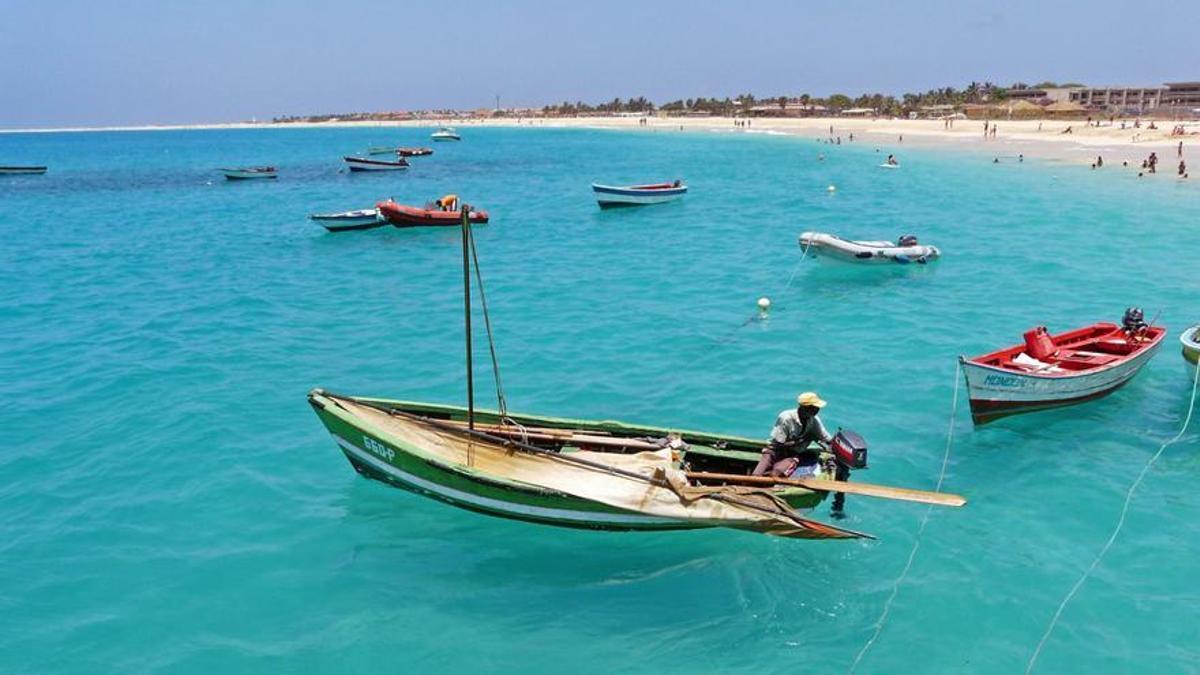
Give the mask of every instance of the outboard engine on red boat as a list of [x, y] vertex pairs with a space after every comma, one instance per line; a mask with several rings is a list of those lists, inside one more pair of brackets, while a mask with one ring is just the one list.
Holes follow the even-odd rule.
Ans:
[[839, 429], [830, 444], [833, 453], [838, 462], [852, 469], [867, 469], [867, 445], [864, 439], [856, 432], [849, 430]]
[[1136, 334], [1144, 332], [1149, 326], [1144, 319], [1144, 313], [1142, 309], [1138, 307], [1130, 307], [1126, 309], [1122, 319], [1122, 326], [1124, 331], [1128, 334]]

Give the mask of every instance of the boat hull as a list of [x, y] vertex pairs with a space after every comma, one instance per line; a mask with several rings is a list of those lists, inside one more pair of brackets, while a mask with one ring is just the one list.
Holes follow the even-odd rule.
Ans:
[[[553, 490], [491, 478], [462, 466], [447, 466], [423, 456], [422, 451], [370, 428], [333, 404], [319, 389], [309, 394], [310, 403], [336, 444], [356, 471], [366, 477], [464, 509], [488, 515], [562, 527], [617, 531], [644, 531], [692, 529], [720, 526], [716, 523], [681, 520], [625, 510]], [[798, 488], [779, 491], [779, 496], [794, 508], [811, 508], [819, 504], [827, 494]], [[465, 415], [465, 410], [452, 406], [426, 406], [401, 402], [389, 402], [410, 408], [420, 406], [438, 416], [459, 419]], [[517, 415], [522, 424], [554, 424], [568, 421]], [[477, 411], [478, 422], [495, 422], [500, 418], [490, 411]]]
[[1140, 351], [1132, 357], [1106, 368], [1075, 375], [1040, 375], [1015, 371], [977, 363], [963, 359], [962, 367], [967, 386], [972, 417], [975, 424], [983, 424], [1006, 416], [1049, 409], [1081, 403], [1104, 397], [1128, 383], [1153, 356], [1161, 344], [1161, 340]]
[[0, 175], [40, 175], [46, 173], [48, 167], [44, 166], [0, 166]]
[[1185, 360], [1194, 366], [1200, 365], [1200, 325], [1196, 325], [1188, 329], [1181, 335], [1180, 339], [1182, 346], [1182, 354]]
[[386, 171], [394, 171], [405, 170], [409, 168], [409, 164], [405, 160], [393, 161], [372, 160], [359, 158], [345, 157], [344, 161], [351, 172]]
[[263, 171], [240, 169], [221, 169], [222, 172], [227, 180], [244, 180], [267, 179], [276, 179], [278, 176], [276, 171]]
[[671, 202], [682, 198], [687, 192], [687, 186], [651, 189], [632, 187], [624, 187], [593, 184], [592, 188], [599, 206], [603, 209], [651, 205]]
[[398, 157], [412, 157], [432, 155], [434, 151], [429, 148], [399, 148], [395, 151]]
[[844, 239], [831, 234], [812, 232], [803, 232], [799, 238], [799, 244], [806, 254], [815, 257], [826, 257], [833, 260], [867, 265], [890, 264], [888, 265], [925, 264], [940, 258], [940, 251], [937, 247], [924, 245], [898, 246], [891, 242], [881, 241], [857, 241]]
[[[380, 202], [377, 207], [382, 218], [393, 225], [400, 228], [415, 227], [455, 227], [461, 225], [461, 213], [456, 211], [443, 211], [432, 209], [425, 209], [398, 204], [394, 202]], [[490, 220], [487, 211], [470, 211], [469, 220], [472, 224], [486, 224]]]
[[314, 214], [309, 218], [332, 232], [372, 229], [389, 224], [380, 218], [376, 209], [336, 214]]

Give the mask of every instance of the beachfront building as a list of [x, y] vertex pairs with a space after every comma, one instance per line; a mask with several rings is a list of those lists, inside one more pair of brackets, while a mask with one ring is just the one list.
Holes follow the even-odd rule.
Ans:
[[1179, 82], [1167, 83], [1161, 97], [1162, 105], [1180, 109], [1184, 109], [1194, 112], [1200, 109], [1200, 80], [1191, 82]]
[[1154, 110], [1160, 106], [1165, 87], [1089, 87], [1071, 90], [1069, 101], [1085, 107], [1117, 112], [1142, 113]]

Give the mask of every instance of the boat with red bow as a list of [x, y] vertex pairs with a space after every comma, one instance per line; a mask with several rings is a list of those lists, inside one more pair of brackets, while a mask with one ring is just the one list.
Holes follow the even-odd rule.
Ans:
[[681, 180], [652, 184], [625, 186], [615, 186], [593, 183], [592, 188], [600, 208], [636, 206], [665, 203], [679, 199], [687, 193], [687, 187]]
[[1053, 335], [1042, 325], [1025, 332], [1023, 343], [973, 358], [959, 357], [967, 384], [973, 421], [978, 425], [1013, 414], [1042, 410], [1080, 403], [1106, 396], [1130, 381], [1152, 357], [1161, 345], [1167, 329], [1145, 323], [1140, 309], [1131, 308], [1126, 314], [1121, 325], [1103, 322]]
[[349, 156], [342, 158], [351, 172], [380, 171], [385, 171], [406, 170], [410, 165], [404, 158], [398, 158], [394, 161], [384, 160], [379, 160]]
[[[452, 227], [460, 225], [461, 217], [458, 207], [457, 199], [453, 195], [449, 195], [422, 207], [400, 204], [392, 200], [381, 201], [376, 205], [381, 217], [398, 228], [430, 226]], [[472, 207], [469, 211], [469, 221], [473, 224], [484, 224], [489, 222], [489, 216], [487, 211], [476, 209]]]

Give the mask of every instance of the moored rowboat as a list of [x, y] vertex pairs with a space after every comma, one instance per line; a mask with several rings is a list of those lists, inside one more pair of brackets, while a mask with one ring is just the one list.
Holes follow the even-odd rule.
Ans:
[[[461, 213], [456, 210], [446, 211], [431, 206], [423, 207], [416, 207], [397, 203], [391, 200], [378, 202], [377, 207], [382, 218], [397, 227], [440, 226], [459, 226], [461, 222]], [[469, 219], [471, 223], [482, 224], [490, 221], [487, 211], [472, 209], [469, 213]]]
[[1051, 336], [1043, 326], [1026, 332], [1024, 343], [971, 359], [960, 358], [968, 389], [973, 422], [982, 424], [1004, 416], [1074, 404], [1102, 397], [1124, 385], [1137, 374], [1159, 348], [1166, 331], [1162, 327], [1146, 326], [1135, 332], [1112, 323], [1098, 323], [1093, 325]]
[[378, 209], [372, 208], [329, 214], [316, 214], [310, 215], [310, 219], [316, 222], [332, 232], [369, 229], [385, 226], [387, 222], [380, 218]]
[[260, 167], [232, 168], [219, 169], [225, 176], [229, 180], [266, 179], [273, 179], [277, 178], [277, 171], [275, 167], [271, 166], [264, 166]]
[[0, 166], [0, 175], [38, 175], [46, 173], [48, 167], [44, 166]]
[[391, 171], [407, 169], [410, 165], [405, 159], [399, 158], [395, 161], [375, 160], [349, 156], [342, 158], [351, 172], [378, 171]]
[[665, 183], [629, 186], [612, 186], [593, 183], [592, 188], [598, 203], [601, 208], [647, 205], [669, 202], [679, 199], [687, 193], [687, 186], [680, 181], [675, 181], [671, 183]]
[[1183, 356], [1188, 362], [1194, 365], [1200, 364], [1200, 325], [1189, 327], [1180, 337]]

